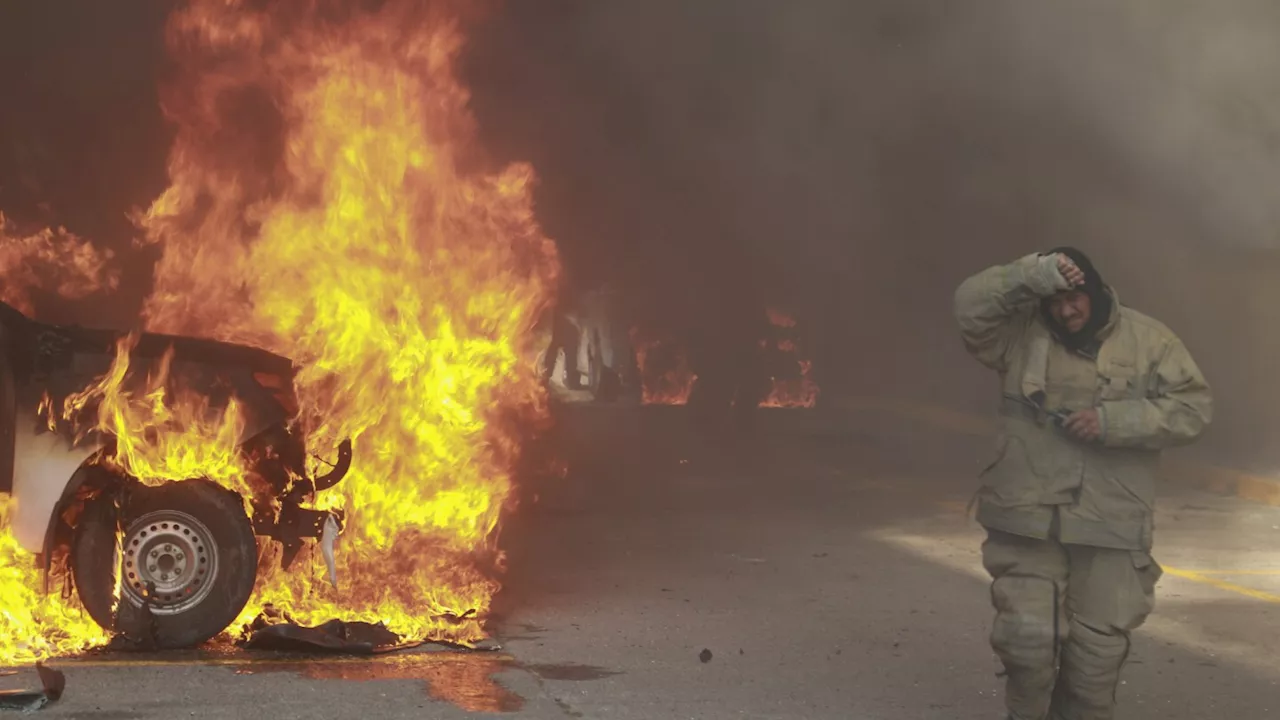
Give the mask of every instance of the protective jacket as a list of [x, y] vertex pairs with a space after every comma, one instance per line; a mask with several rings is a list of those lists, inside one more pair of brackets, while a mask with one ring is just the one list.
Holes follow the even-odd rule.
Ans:
[[[967, 351], [1001, 376], [1000, 428], [993, 456], [982, 472], [982, 485], [977, 497], [977, 521], [989, 528], [1024, 536], [1097, 547], [1149, 551], [1152, 544], [1152, 520], [1161, 449], [1194, 441], [1212, 418], [1211, 390], [1183, 343], [1164, 324], [1122, 305], [1110, 287], [1110, 314], [1091, 347], [1072, 351], [1056, 339], [1040, 306], [1042, 299], [1068, 288], [1052, 254], [1032, 254], [1006, 265], [989, 268], [962, 282], [955, 295], [955, 313]], [[1083, 443], [1070, 437], [1058, 424], [1067, 413], [1098, 407], [1104, 435], [1095, 443]]]

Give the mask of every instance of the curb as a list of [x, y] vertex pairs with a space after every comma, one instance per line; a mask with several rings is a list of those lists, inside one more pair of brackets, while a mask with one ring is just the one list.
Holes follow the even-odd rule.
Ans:
[[[1171, 483], [1269, 506], [1280, 507], [1280, 480], [1217, 466], [1189, 463], [1165, 467], [1164, 476]], [[877, 398], [861, 398], [840, 404], [841, 409], [860, 411], [878, 411], [954, 433], [976, 437], [990, 435], [996, 428], [994, 420], [974, 414], [925, 403]]]

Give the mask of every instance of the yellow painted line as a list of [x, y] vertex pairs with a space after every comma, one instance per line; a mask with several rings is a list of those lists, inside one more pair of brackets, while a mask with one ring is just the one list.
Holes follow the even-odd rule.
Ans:
[[1265, 602], [1280, 604], [1280, 594], [1272, 593], [1251, 588], [1211, 577], [1205, 574], [1197, 572], [1177, 569], [1165, 566], [1164, 569], [1167, 574], [1194, 582], [1203, 584]]
[[1248, 570], [1244, 569], [1232, 570], [1184, 570], [1181, 572], [1193, 573], [1198, 575], [1211, 576], [1280, 576], [1280, 569], [1270, 570]]

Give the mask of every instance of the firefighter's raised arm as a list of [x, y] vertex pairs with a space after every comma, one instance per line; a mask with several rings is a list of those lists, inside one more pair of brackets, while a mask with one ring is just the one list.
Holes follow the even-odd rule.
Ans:
[[966, 349], [984, 365], [1000, 371], [1005, 369], [1008, 351], [1022, 334], [1039, 300], [1082, 283], [1085, 277], [1082, 272], [1066, 255], [1054, 254], [1045, 255], [1031, 254], [1005, 265], [991, 267], [968, 278], [957, 289], [954, 299], [954, 312]]

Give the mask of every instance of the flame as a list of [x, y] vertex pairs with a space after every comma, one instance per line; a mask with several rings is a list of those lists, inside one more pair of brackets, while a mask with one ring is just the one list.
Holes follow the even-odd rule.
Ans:
[[762, 346], [767, 349], [771, 346], [782, 357], [793, 359], [799, 369], [799, 376], [772, 377], [771, 393], [760, 403], [761, 407], [784, 408], [810, 408], [815, 406], [820, 389], [812, 376], [813, 362], [803, 354], [797, 335], [797, 322], [792, 315], [776, 308], [767, 308], [767, 315], [772, 329], [772, 340], [764, 340]]
[[638, 328], [632, 328], [630, 334], [636, 357], [637, 366], [642, 382], [642, 403], [646, 405], [685, 405], [688, 400], [697, 376], [691, 371], [686, 354], [669, 338], [661, 339], [647, 335]]
[[[453, 67], [464, 40], [448, 5], [392, 1], [376, 12], [295, 13], [309, 4], [285, 2], [255, 13], [234, 2], [199, 1], [174, 15], [169, 40], [193, 72], [169, 104], [179, 129], [170, 161], [171, 186], [139, 220], [149, 241], [163, 246], [153, 295], [144, 310], [149, 329], [254, 343], [298, 361], [297, 388], [304, 416], [318, 418], [307, 444], [322, 453], [348, 436], [355, 440], [355, 466], [342, 484], [318, 498], [319, 506], [345, 508], [348, 528], [338, 543], [339, 591], [325, 585], [317, 569], [284, 573], [265, 561], [256, 599], [244, 619], [268, 602], [306, 624], [340, 617], [386, 623], [402, 635], [478, 641], [501, 561], [493, 535], [510, 488], [520, 438], [504, 418], [514, 408], [533, 418], [545, 416], [545, 398], [532, 368], [520, 360], [530, 353], [534, 320], [547, 304], [558, 266], [554, 246], [536, 226], [531, 201], [532, 168], [521, 163], [488, 173], [477, 165], [474, 123]], [[260, 127], [260, 109], [279, 108], [273, 137], [249, 143], [258, 152], [242, 153], [209, 137], [243, 141], [246, 128]], [[263, 149], [279, 148], [278, 163], [264, 164]]]
[[[793, 315], [776, 308], [768, 308], [766, 314], [771, 329], [767, 336], [757, 341], [763, 357], [771, 360], [775, 369], [792, 362], [798, 373], [776, 373], [771, 376], [770, 394], [760, 403], [760, 407], [783, 408], [809, 408], [815, 406], [820, 389], [812, 376], [813, 362], [804, 355], [798, 336], [798, 324]], [[687, 402], [697, 377], [691, 370], [685, 352], [670, 338], [659, 338], [633, 327], [631, 335], [643, 384], [643, 403], [649, 405], [683, 405]]]
[[118, 270], [109, 265], [114, 255], [109, 251], [100, 251], [85, 240], [63, 229], [45, 229], [29, 235], [21, 235], [0, 211], [0, 279], [0, 299], [24, 312], [32, 312], [32, 291], [36, 289], [51, 289], [64, 298], [79, 299], [99, 290], [115, 290], [119, 280]]
[[799, 364], [801, 375], [799, 379], [784, 379], [774, 378], [772, 388], [768, 397], [761, 403], [761, 407], [784, 408], [811, 408], [815, 406], [819, 392], [818, 384], [812, 379], [812, 362], [807, 360], [800, 360]]
[[86, 646], [106, 642], [107, 634], [73, 603], [67, 601], [57, 592], [44, 595], [40, 570], [33, 555], [23, 551], [9, 529], [9, 517], [14, 505], [12, 498], [0, 496], [0, 666], [27, 664], [37, 659], [81, 650]]
[[[355, 442], [354, 463], [345, 481], [315, 497], [316, 508], [343, 508], [347, 525], [337, 547], [339, 589], [327, 584], [318, 553], [307, 549], [289, 572], [279, 571], [278, 547], [263, 547], [258, 586], [240, 622], [246, 622], [267, 603], [307, 625], [338, 617], [384, 623], [403, 636], [469, 643], [479, 640], [504, 559], [495, 539], [526, 429], [547, 421], [545, 393], [530, 363], [535, 319], [548, 305], [559, 269], [556, 249], [534, 220], [531, 195], [534, 173], [526, 163], [493, 168], [486, 164], [454, 65], [463, 44], [461, 4], [391, 0], [370, 11], [362, 4], [307, 0], [253, 3], [236, 0], [192, 0], [171, 15], [166, 34], [177, 72], [163, 102], [176, 131], [168, 167], [170, 186], [136, 219], [144, 243], [161, 248], [152, 294], [144, 306], [145, 329], [251, 344], [294, 359], [296, 387], [310, 451], [323, 457], [347, 437]], [[131, 338], [125, 338], [106, 377], [63, 403], [62, 418], [90, 416], [93, 428], [115, 436], [117, 451], [111, 461], [149, 483], [204, 475], [237, 490], [245, 488], [244, 472], [232, 451], [242, 421], [235, 405], [213, 414], [198, 396], [174, 387], [166, 357], [137, 390], [129, 384]], [[6, 532], [0, 538], [4, 625], [0, 625], [0, 660], [71, 650], [102, 639], [102, 633], [61, 598], [37, 595], [38, 580]]]
[[130, 352], [136, 345], [139, 335], [132, 333], [118, 340], [116, 356], [108, 373], [94, 385], [65, 399], [62, 417], [82, 430], [91, 425], [81, 422], [86, 409], [96, 406], [96, 420], [90, 427], [108, 432], [115, 440], [115, 451], [108, 461], [145, 484], [154, 485], [178, 479], [205, 477], [243, 493], [247, 498], [251, 491], [245, 481], [246, 475], [237, 447], [244, 426], [237, 401], [233, 398], [222, 412], [212, 411], [208, 398], [180, 387], [175, 391], [169, 377], [173, 353], [171, 349], [163, 355], [155, 372], [147, 375], [142, 393], [131, 391], [125, 387], [131, 364]]

